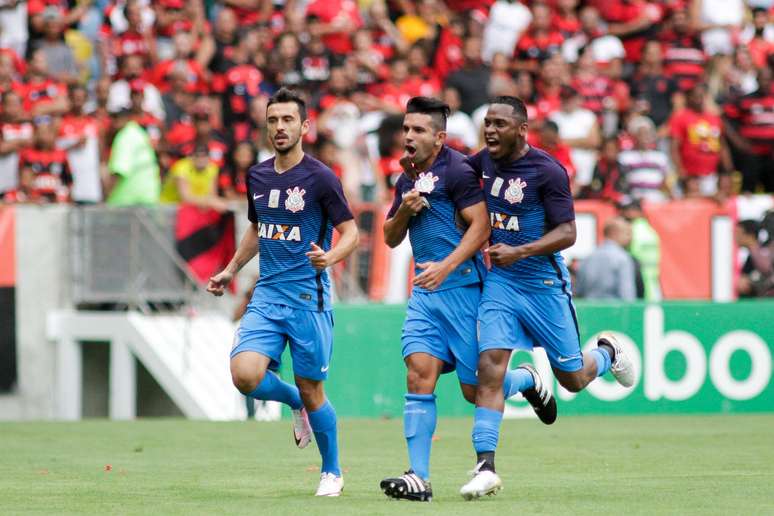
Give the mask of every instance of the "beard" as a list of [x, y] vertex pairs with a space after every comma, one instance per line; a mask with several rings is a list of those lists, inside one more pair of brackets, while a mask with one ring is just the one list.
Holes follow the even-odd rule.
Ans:
[[288, 137], [288, 145], [282, 148], [278, 147], [274, 139], [272, 139], [272, 146], [277, 154], [284, 155], [288, 154], [292, 150], [296, 147], [300, 140], [301, 136], [299, 134], [294, 140]]

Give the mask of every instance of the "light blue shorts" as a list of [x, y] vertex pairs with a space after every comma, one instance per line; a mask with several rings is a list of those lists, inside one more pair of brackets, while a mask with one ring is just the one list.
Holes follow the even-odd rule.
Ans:
[[333, 316], [330, 310], [321, 312], [294, 308], [284, 305], [260, 302], [249, 304], [236, 333], [234, 346], [231, 352], [231, 357], [245, 351], [256, 352], [272, 359], [269, 368], [276, 371], [281, 363], [281, 357], [287, 343], [289, 343], [294, 375], [313, 380], [323, 380], [327, 378], [333, 347]]
[[477, 385], [478, 347], [476, 337], [476, 316], [481, 294], [479, 283], [435, 292], [413, 292], [409, 301], [402, 334], [402, 351], [404, 359], [411, 354], [420, 352], [429, 354], [445, 362], [443, 373], [456, 370], [460, 383]]
[[490, 275], [486, 280], [478, 313], [479, 335], [479, 352], [491, 349], [522, 349], [531, 350], [536, 346], [542, 347], [546, 352], [552, 367], [563, 371], [572, 372], [580, 370], [583, 366], [576, 315], [571, 296], [561, 289], [556, 288], [527, 292], [501, 281]]

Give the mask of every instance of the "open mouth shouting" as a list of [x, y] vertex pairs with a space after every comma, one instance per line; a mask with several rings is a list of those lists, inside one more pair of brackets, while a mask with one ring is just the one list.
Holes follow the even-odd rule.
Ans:
[[415, 145], [411, 143], [407, 143], [404, 148], [405, 150], [406, 155], [413, 161], [416, 155], [416, 153], [417, 149]]

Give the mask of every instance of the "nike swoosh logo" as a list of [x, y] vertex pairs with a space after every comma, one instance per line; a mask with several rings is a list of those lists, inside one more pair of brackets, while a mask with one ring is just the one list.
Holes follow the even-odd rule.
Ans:
[[253, 200], [256, 200], [263, 197], [265, 195], [263, 194], [254, 194], [253, 196]]
[[325, 366], [321, 368], [321, 372], [323, 372], [323, 373], [328, 371], [329, 367], [330, 366]]
[[489, 178], [491, 177], [484, 174], [482, 174], [482, 178], [488, 179]]
[[558, 362], [563, 363], [576, 359], [578, 357], [558, 357], [557, 360]]

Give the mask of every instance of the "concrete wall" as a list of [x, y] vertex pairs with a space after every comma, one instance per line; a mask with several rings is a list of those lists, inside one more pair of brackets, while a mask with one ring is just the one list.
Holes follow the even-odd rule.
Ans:
[[18, 381], [15, 393], [0, 396], [0, 419], [6, 420], [25, 419], [52, 419], [55, 413], [55, 352], [53, 344], [46, 339], [46, 315], [49, 310], [71, 307], [66, 280], [69, 269], [67, 237], [67, 206], [45, 206], [21, 205], [16, 207], [16, 255], [17, 271], [16, 294], [16, 310]]

